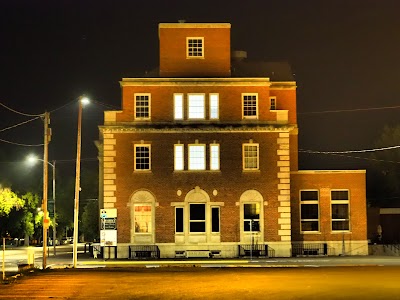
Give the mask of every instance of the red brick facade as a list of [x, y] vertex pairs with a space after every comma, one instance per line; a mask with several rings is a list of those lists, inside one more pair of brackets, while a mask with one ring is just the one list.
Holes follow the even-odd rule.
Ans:
[[[246, 247], [252, 246], [260, 256], [292, 256], [292, 245], [300, 243], [323, 243], [334, 249], [353, 249], [358, 247], [358, 251], [346, 250], [348, 254], [364, 254], [366, 243], [365, 172], [356, 171], [324, 172], [298, 171], [298, 135], [296, 112], [296, 85], [289, 73], [285, 80], [256, 76], [232, 76], [230, 37], [230, 24], [159, 24], [160, 64], [159, 77], [122, 79], [122, 111], [106, 111], [104, 125], [100, 127], [100, 196], [102, 209], [117, 209], [118, 214], [117, 241], [118, 257], [130, 257], [135, 246], [157, 246], [161, 257], [212, 255], [234, 257], [247, 254]], [[319, 191], [318, 220], [318, 231], [302, 232], [299, 224], [309, 224], [304, 215], [302, 220], [299, 194], [302, 189]], [[334, 207], [342, 219], [332, 221], [330, 190], [346, 190], [350, 196], [349, 204], [339, 202]], [[332, 231], [331, 222], [350, 229]], [[346, 218], [347, 207], [351, 210]], [[315, 211], [310, 214], [315, 218]]]

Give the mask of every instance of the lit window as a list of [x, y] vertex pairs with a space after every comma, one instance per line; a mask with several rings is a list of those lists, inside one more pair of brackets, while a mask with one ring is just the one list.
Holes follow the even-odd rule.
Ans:
[[151, 233], [152, 229], [152, 216], [151, 205], [147, 205], [135, 204], [134, 207], [134, 227], [135, 233]]
[[210, 119], [219, 119], [219, 94], [210, 94], [209, 97], [209, 101], [210, 109], [209, 113], [210, 115]]
[[220, 156], [219, 144], [210, 144], [210, 170], [219, 170], [220, 168], [220, 159], [219, 154]]
[[181, 144], [177, 144], [175, 145], [174, 146], [174, 169], [177, 170], [184, 170], [184, 146]]
[[270, 110], [276, 110], [277, 108], [276, 103], [276, 99], [275, 97], [271, 97], [270, 100]]
[[243, 100], [243, 117], [246, 118], [256, 118], [258, 117], [258, 113], [257, 106], [258, 108], [257, 99], [257, 94], [242, 94]]
[[147, 145], [141, 144], [139, 145], [135, 145], [135, 170], [150, 170], [151, 166], [150, 145]]
[[150, 119], [150, 94], [135, 94], [135, 119]]
[[205, 117], [205, 98], [204, 94], [188, 94], [188, 119], [204, 119]]
[[189, 152], [189, 170], [205, 170], [205, 145], [190, 145], [188, 146]]
[[301, 232], [315, 231], [319, 231], [319, 195], [318, 191], [314, 190], [301, 190], [300, 193], [301, 227]]
[[331, 199], [332, 221], [332, 231], [347, 231], [350, 229], [349, 224], [349, 194], [348, 190], [331, 190]]
[[183, 119], [183, 94], [174, 94], [174, 119], [179, 120]]
[[244, 225], [244, 231], [248, 232], [252, 231], [259, 232], [260, 230], [260, 204], [258, 203], [245, 203], [243, 208], [244, 210], [244, 219], [243, 217]]
[[205, 232], [206, 228], [205, 224], [206, 224], [205, 204], [193, 204], [191, 203], [189, 207], [189, 231], [192, 232]]
[[249, 143], [251, 144], [243, 144], [243, 169], [246, 170], [258, 170], [259, 168], [259, 157], [258, 153], [259, 145], [254, 143]]
[[187, 40], [187, 57], [190, 58], [200, 58], [204, 57], [204, 38], [202, 37], [188, 37]]

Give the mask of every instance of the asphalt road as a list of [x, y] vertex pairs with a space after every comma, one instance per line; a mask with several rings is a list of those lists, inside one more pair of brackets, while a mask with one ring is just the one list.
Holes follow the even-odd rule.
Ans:
[[18, 278], [12, 283], [0, 285], [0, 299], [153, 299], [364, 299], [400, 299], [400, 266], [366, 266], [364, 267], [274, 268], [206, 268], [187, 267], [183, 268], [172, 267], [154, 268], [122, 268], [76, 269], [36, 271]]

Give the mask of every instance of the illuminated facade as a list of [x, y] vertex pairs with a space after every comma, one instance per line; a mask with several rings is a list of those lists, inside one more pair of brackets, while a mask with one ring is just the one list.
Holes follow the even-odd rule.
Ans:
[[285, 257], [296, 255], [312, 255], [367, 254], [365, 170], [345, 171], [298, 171], [298, 132], [296, 110], [296, 84], [287, 63], [252, 63], [247, 61], [245, 51], [230, 51], [230, 23], [211, 24], [165, 23], [159, 25], [160, 69], [139, 78], [123, 78], [120, 83], [122, 90], [122, 111], [105, 111], [104, 125], [100, 126], [99, 154], [100, 168], [100, 208], [116, 208], [118, 212], [116, 254], [118, 258], [154, 256], [164, 258], [187, 257], [235, 257], [247, 255]]

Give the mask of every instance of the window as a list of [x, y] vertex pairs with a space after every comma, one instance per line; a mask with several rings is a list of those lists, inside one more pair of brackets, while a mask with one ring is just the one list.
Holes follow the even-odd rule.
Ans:
[[188, 37], [187, 40], [187, 57], [190, 58], [203, 58], [204, 56], [204, 38], [202, 37]]
[[177, 170], [184, 170], [184, 146], [181, 144], [177, 144], [175, 145], [174, 146], [174, 169]]
[[332, 221], [332, 231], [348, 231], [349, 229], [349, 190], [331, 190], [331, 199]]
[[204, 94], [188, 94], [188, 119], [204, 119], [205, 117], [205, 98]]
[[190, 145], [188, 146], [189, 162], [189, 170], [205, 170], [205, 145]]
[[219, 144], [210, 144], [210, 170], [219, 170], [220, 166], [220, 161], [219, 157], [220, 153], [219, 148]]
[[174, 119], [179, 120], [183, 119], [183, 94], [174, 94]]
[[243, 209], [244, 207], [244, 220], [243, 218], [244, 224], [244, 231], [247, 232], [253, 231], [258, 232], [260, 231], [260, 204], [258, 203], [245, 203]]
[[134, 207], [134, 227], [135, 233], [151, 233], [152, 229], [152, 216], [151, 205], [147, 205], [135, 204]]
[[150, 119], [150, 94], [135, 94], [135, 119]]
[[209, 107], [210, 105], [209, 112], [209, 118], [212, 119], [219, 119], [219, 94], [210, 94], [209, 97]]
[[183, 233], [184, 231], [184, 226], [183, 211], [183, 207], [176, 207], [175, 210], [175, 232], [178, 233]]
[[205, 204], [195, 204], [191, 203], [189, 207], [189, 231], [192, 232], [205, 232], [205, 223], [206, 225], [205, 217], [206, 219], [205, 212]]
[[150, 155], [150, 145], [146, 145], [143, 144], [139, 145], [135, 145], [135, 170], [150, 170], [151, 168]]
[[220, 208], [218, 207], [212, 207], [211, 210], [211, 218], [212, 216], [211, 224], [211, 228], [213, 233], [217, 233], [220, 232]]
[[319, 196], [318, 191], [314, 190], [304, 190], [300, 192], [300, 202], [301, 208], [300, 206], [301, 214], [301, 231], [304, 232], [315, 231], [319, 231]]
[[258, 106], [257, 101], [257, 94], [242, 94], [243, 100], [243, 117], [246, 118], [256, 118], [258, 117], [258, 113], [257, 106]]
[[249, 143], [251, 144], [243, 144], [243, 169], [246, 170], [258, 170], [259, 168], [259, 164], [258, 153], [259, 145], [254, 143]]
[[270, 100], [270, 110], [276, 110], [277, 108], [276, 103], [276, 99], [275, 97], [271, 97]]

